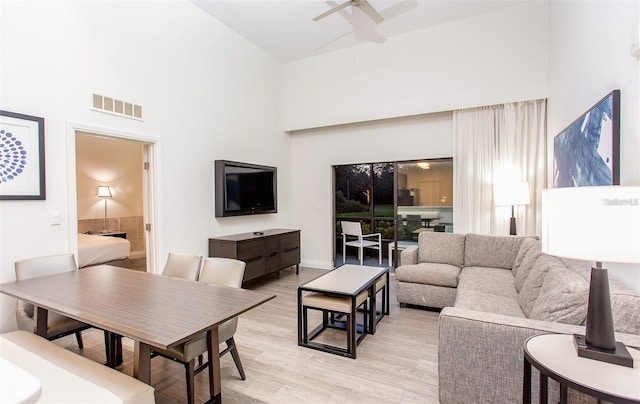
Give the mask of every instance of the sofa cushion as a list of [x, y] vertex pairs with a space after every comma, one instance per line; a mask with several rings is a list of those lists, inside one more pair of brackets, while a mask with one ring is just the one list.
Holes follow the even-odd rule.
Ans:
[[584, 278], [575, 272], [565, 268], [558, 267], [554, 267], [549, 269], [537, 298], [531, 311], [530, 318], [538, 320], [566, 323], [566, 324], [583, 325], [586, 319], [589, 290], [589, 285]]
[[397, 287], [396, 291], [398, 303], [409, 304], [435, 308], [442, 308], [454, 305], [457, 289], [453, 288], [405, 282], [397, 282]]
[[510, 270], [502, 268], [474, 267], [464, 267], [461, 271], [458, 283], [458, 288], [472, 290], [510, 298], [517, 299], [517, 292], [514, 285], [514, 278], [511, 274]]
[[454, 265], [434, 263], [421, 263], [416, 265], [404, 265], [396, 268], [395, 276], [397, 281], [448, 287], [454, 288], [458, 286], [458, 277], [460, 273], [460, 268]]
[[557, 258], [543, 253], [535, 262], [518, 295], [518, 301], [523, 311], [527, 317], [530, 317], [534, 305], [542, 287], [545, 278], [548, 272], [552, 268], [561, 268], [566, 269], [563, 263]]
[[467, 234], [465, 243], [464, 254], [464, 266], [494, 267], [512, 269], [517, 254], [525, 237]]
[[512, 274], [515, 278], [517, 275], [517, 273], [523, 262], [526, 255], [531, 248], [541, 243], [538, 240], [533, 238], [526, 238], [523, 242], [516, 256], [512, 270]]
[[485, 312], [523, 318], [526, 317], [518, 304], [517, 300], [512, 298], [466, 289], [458, 288], [454, 307], [464, 309]]
[[534, 245], [532, 245], [526, 253], [515, 275], [515, 286], [517, 291], [520, 291], [532, 268], [538, 258], [542, 255], [541, 246], [540, 242], [538, 242]]
[[420, 232], [419, 237], [418, 263], [437, 263], [454, 265], [460, 267], [464, 266], [465, 235], [453, 233], [429, 232]]

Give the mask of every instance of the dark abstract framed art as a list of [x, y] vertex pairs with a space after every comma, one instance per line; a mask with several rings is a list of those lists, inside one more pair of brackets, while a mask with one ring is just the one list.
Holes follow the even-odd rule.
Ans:
[[619, 185], [620, 169], [620, 90], [614, 90], [578, 118], [554, 138], [554, 162], [553, 187], [595, 186], [604, 185]]
[[44, 118], [37, 117], [0, 110], [0, 200], [42, 200], [46, 199], [45, 190], [45, 160], [44, 137]]

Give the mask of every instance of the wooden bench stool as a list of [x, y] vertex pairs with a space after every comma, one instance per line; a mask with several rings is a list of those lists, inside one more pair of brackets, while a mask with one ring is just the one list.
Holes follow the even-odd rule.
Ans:
[[[369, 297], [367, 290], [352, 298], [331, 296], [319, 293], [311, 293], [303, 296], [301, 300], [302, 312], [302, 320], [299, 325], [303, 329], [299, 345], [356, 359], [356, 348], [370, 328]], [[347, 340], [347, 349], [314, 341], [312, 340], [328, 328], [341, 329], [346, 330]], [[323, 322], [309, 333], [308, 328], [308, 309], [323, 311]], [[356, 320], [357, 309], [364, 305], [363, 324], [360, 328]], [[338, 321], [335, 317], [336, 313], [346, 317], [346, 321]]]

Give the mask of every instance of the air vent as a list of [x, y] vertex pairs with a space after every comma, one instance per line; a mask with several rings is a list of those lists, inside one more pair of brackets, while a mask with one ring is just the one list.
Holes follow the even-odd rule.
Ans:
[[93, 93], [92, 110], [103, 112], [135, 119], [142, 120], [143, 118], [141, 105], [136, 104], [111, 97], [101, 95]]

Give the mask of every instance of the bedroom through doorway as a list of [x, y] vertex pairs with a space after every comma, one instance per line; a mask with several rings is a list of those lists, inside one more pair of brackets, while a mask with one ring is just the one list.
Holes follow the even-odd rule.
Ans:
[[145, 213], [145, 202], [147, 198], [145, 190], [146, 179], [145, 160], [148, 144], [144, 142], [116, 137], [104, 136], [88, 132], [76, 131], [75, 136], [76, 162], [76, 188], [78, 243], [78, 264], [79, 268], [106, 263], [136, 270], [148, 271], [147, 252], [148, 236]]

